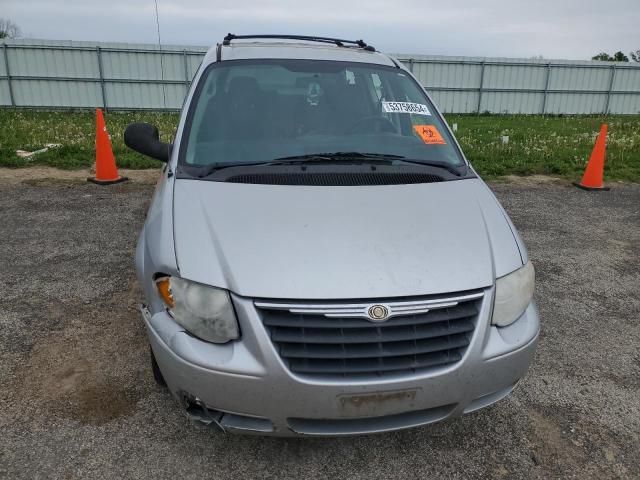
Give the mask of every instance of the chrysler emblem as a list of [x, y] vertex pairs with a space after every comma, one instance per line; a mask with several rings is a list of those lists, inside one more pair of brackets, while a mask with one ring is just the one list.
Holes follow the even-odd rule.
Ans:
[[368, 318], [372, 321], [380, 322], [387, 319], [389, 315], [389, 308], [383, 305], [374, 305], [369, 307], [367, 311]]

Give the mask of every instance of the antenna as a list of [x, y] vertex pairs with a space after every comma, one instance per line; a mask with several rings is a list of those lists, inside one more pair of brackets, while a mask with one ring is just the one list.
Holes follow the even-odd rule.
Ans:
[[164, 79], [165, 79], [164, 74], [163, 54], [162, 49], [160, 30], [159, 16], [158, 9], [158, 1], [154, 0], [155, 6], [155, 11], [157, 31], [158, 44], [160, 55], [161, 78], [162, 84], [163, 100], [163, 104], [165, 109], [167, 108], [166, 99], [166, 93]]

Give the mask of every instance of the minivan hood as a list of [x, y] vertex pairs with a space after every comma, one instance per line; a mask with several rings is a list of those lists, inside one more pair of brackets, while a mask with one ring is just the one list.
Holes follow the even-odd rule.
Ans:
[[341, 187], [258, 185], [176, 179], [174, 193], [174, 236], [178, 269], [183, 278], [231, 290], [240, 296], [291, 299], [350, 299], [398, 297], [455, 292], [491, 286], [495, 279], [522, 266], [522, 261], [514, 236], [502, 210], [486, 185], [478, 178], [427, 184]]

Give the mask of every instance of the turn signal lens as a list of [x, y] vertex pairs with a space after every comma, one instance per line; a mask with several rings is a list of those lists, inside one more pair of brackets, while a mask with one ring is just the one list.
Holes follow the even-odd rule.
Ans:
[[156, 285], [159, 294], [167, 307], [172, 308], [176, 305], [171, 291], [170, 281], [170, 277], [162, 277], [156, 280]]

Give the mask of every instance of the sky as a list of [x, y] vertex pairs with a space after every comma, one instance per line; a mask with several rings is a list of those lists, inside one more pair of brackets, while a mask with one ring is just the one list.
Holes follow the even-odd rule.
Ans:
[[[468, 0], [374, 0], [358, 1], [336, 0], [305, 1], [301, 0], [158, 0], [162, 44], [212, 46], [227, 33], [298, 33], [356, 39], [362, 38], [383, 52], [413, 54], [514, 57], [530, 58], [536, 56], [553, 59], [588, 59], [602, 51], [613, 52], [621, 50], [626, 54], [640, 48], [640, 0]], [[143, 43], [158, 43], [154, 0], [0, 0], [0, 17], [10, 19], [20, 27], [24, 37], [32, 38]]]

